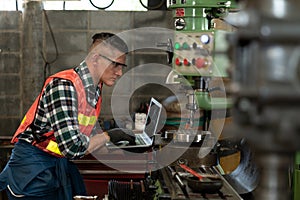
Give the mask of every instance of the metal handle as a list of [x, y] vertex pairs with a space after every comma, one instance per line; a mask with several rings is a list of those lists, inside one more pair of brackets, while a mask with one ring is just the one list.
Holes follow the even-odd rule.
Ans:
[[184, 164], [179, 164], [180, 167], [186, 171], [199, 178], [200, 182], [203, 178], [203, 176], [202, 176], [198, 173]]

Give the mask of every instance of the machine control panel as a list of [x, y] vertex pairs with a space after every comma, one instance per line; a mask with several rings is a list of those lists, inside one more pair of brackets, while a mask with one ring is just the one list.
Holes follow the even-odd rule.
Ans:
[[[179, 33], [175, 34], [174, 42], [173, 45], [174, 49], [173, 66], [174, 70], [180, 74], [187, 76], [226, 76], [225, 69], [228, 65], [228, 61], [221, 56], [223, 60], [218, 59], [220, 56], [215, 57], [216, 53], [220, 52], [220, 50], [224, 47], [225, 39], [220, 40], [217, 44], [216, 40], [222, 36], [223, 32], [212, 30], [214, 31], [194, 32], [188, 32]], [[220, 42], [224, 45], [219, 45]]]

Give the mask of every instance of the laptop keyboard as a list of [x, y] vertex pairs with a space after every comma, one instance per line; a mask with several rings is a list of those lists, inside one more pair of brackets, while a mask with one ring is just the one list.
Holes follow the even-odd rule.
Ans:
[[142, 134], [137, 134], [135, 135], [136, 137], [136, 144], [141, 145], [145, 145], [146, 143], [144, 140], [144, 138]]

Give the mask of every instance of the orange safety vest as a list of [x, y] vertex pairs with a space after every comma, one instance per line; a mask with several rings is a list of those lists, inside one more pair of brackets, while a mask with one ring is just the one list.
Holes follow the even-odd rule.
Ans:
[[[82, 81], [77, 73], [72, 69], [62, 71], [49, 77], [45, 82], [44, 86], [42, 91], [44, 91], [45, 88], [52, 79], [57, 78], [61, 78], [69, 80], [72, 82], [76, 90], [78, 99], [78, 120], [80, 132], [88, 136], [90, 136], [93, 128], [97, 121], [98, 117], [100, 113], [102, 100], [101, 95], [99, 98], [95, 108], [88, 103], [86, 99], [86, 95]], [[18, 140], [18, 136], [26, 130], [30, 126], [33, 121], [35, 117], [38, 106], [42, 93], [44, 92], [41, 92], [27, 112], [22, 121], [20, 125], [14, 135], [11, 141], [12, 143], [16, 143]], [[53, 130], [45, 134], [42, 136], [46, 136], [47, 139], [41, 142], [34, 141], [32, 144], [46, 152], [51, 154], [57, 157], [63, 157], [59, 149], [54, 136], [54, 132]]]

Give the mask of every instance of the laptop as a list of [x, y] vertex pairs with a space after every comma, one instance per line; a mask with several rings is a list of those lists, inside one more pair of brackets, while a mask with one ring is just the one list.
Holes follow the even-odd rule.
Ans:
[[107, 146], [109, 149], [113, 149], [120, 148], [126, 150], [144, 150], [144, 149], [152, 146], [154, 139], [154, 134], [156, 134], [161, 114], [162, 108], [162, 104], [152, 97], [149, 104], [148, 112], [146, 116], [145, 124], [142, 133], [135, 133], [135, 140], [136, 144], [134, 145], [123, 144], [117, 145], [109, 144], [108, 142]]

